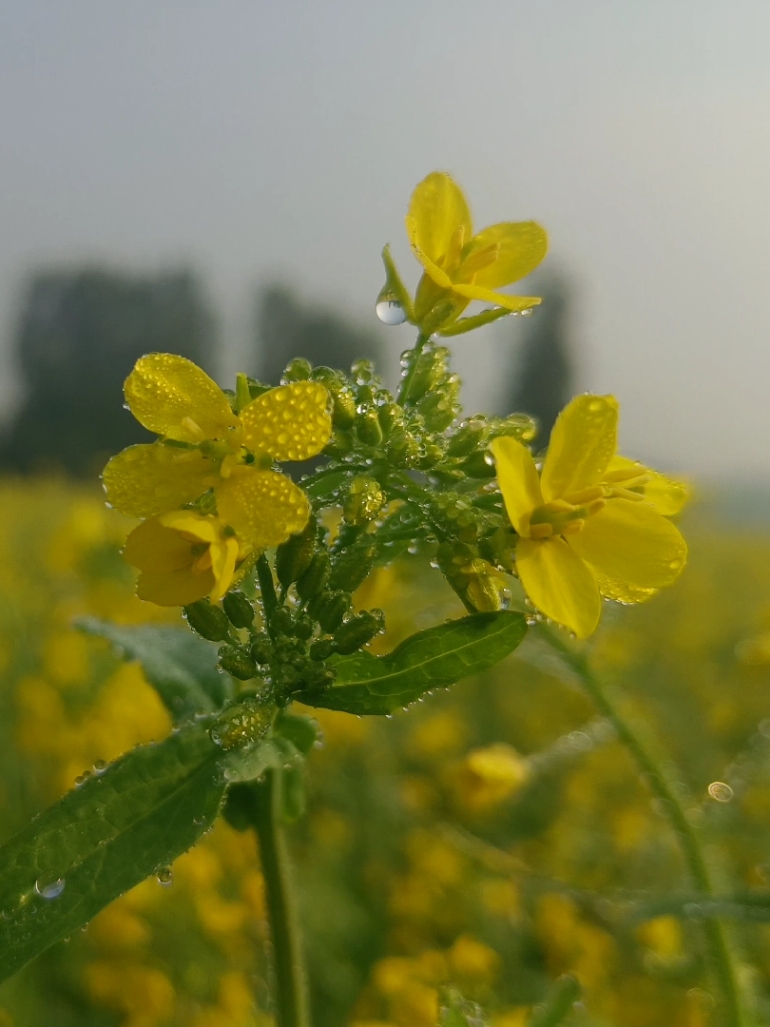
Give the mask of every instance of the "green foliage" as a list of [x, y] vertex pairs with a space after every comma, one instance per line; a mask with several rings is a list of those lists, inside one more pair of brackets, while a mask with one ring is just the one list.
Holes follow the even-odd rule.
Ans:
[[212, 742], [205, 722], [186, 726], [160, 743], [137, 748], [102, 771], [91, 774], [86, 781], [38, 817], [0, 848], [0, 910], [0, 979], [5, 979], [49, 946], [86, 924], [103, 907], [148, 876], [163, 870], [200, 838], [217, 817], [225, 789], [221, 749]]
[[352, 656], [333, 657], [330, 662], [336, 675], [333, 685], [323, 693], [303, 692], [296, 697], [307, 704], [362, 715], [386, 715], [415, 701], [433, 689], [449, 686], [466, 677], [483, 672], [513, 651], [522, 641], [526, 632], [526, 621], [522, 614], [502, 611], [494, 614], [471, 616], [419, 632], [404, 641], [388, 656], [378, 656], [365, 652]]
[[230, 679], [218, 671], [216, 651], [212, 646], [183, 629], [146, 625], [123, 627], [92, 618], [82, 618], [77, 624], [84, 632], [107, 639], [125, 659], [139, 661], [148, 680], [157, 691], [176, 723], [180, 723], [198, 714], [216, 711], [233, 693], [233, 685]]

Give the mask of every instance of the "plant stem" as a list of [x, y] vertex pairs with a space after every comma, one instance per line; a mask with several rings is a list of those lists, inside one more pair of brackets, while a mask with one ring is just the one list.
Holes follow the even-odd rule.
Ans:
[[397, 403], [404, 404], [408, 396], [410, 386], [415, 373], [420, 356], [427, 342], [429, 337], [419, 332], [412, 351], [413, 355], [412, 363], [402, 381], [399, 390], [397, 397]]
[[310, 1027], [307, 975], [305, 969], [296, 900], [287, 845], [281, 820], [281, 802], [282, 774], [278, 768], [266, 772], [262, 780], [253, 785], [255, 800], [252, 809], [252, 820], [258, 836], [261, 863], [265, 886], [273, 948], [276, 993], [275, 998], [278, 1027]]
[[[557, 631], [545, 625], [539, 625], [539, 631], [578, 677], [584, 690], [600, 713], [612, 726], [620, 742], [626, 747], [655, 797], [660, 801], [661, 809], [676, 833], [690, 879], [696, 891], [704, 896], [715, 897], [716, 893], [700, 837], [687, 817], [679, 795], [654, 757], [605, 691], [600, 681], [592, 671], [584, 654], [572, 648]], [[752, 1027], [753, 1019], [745, 1005], [738, 981], [738, 973], [724, 925], [716, 919], [705, 920], [704, 929], [712, 969], [720, 990], [725, 1023], [732, 1027]]]

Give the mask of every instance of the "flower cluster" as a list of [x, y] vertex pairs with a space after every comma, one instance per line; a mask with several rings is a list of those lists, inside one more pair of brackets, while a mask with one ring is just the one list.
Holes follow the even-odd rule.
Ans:
[[320, 382], [298, 382], [268, 390], [244, 381], [234, 403], [199, 367], [182, 357], [168, 354], [153, 354], [140, 358], [124, 386], [127, 406], [142, 425], [160, 437], [155, 443], [128, 447], [109, 462], [102, 476], [109, 503], [121, 512], [144, 520], [128, 537], [124, 557], [140, 570], [138, 595], [159, 605], [187, 605], [208, 595], [217, 600], [227, 592], [239, 568], [250, 559], [306, 527], [310, 511], [306, 496], [290, 479], [272, 468], [275, 462], [306, 460], [320, 453], [330, 437], [329, 393]]

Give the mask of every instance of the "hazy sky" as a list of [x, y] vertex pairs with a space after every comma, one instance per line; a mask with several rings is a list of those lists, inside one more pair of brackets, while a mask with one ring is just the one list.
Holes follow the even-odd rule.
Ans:
[[[575, 335], [583, 357], [580, 388], [614, 392], [622, 402], [622, 440], [628, 454], [704, 474], [770, 474], [770, 5], [764, 0], [554, 0], [550, 2], [426, 0], [183, 0], [0, 0], [0, 323], [8, 339], [19, 282], [36, 264], [96, 259], [139, 269], [187, 260], [204, 272], [234, 345], [242, 335], [251, 284], [267, 277], [291, 277], [306, 294], [369, 317], [383, 277], [378, 251], [389, 239], [409, 281], [418, 278], [403, 235], [403, 216], [412, 186], [431, 169], [449, 169], [467, 189], [478, 223], [535, 217], [549, 228], [554, 264], [573, 274], [576, 287]], [[465, 346], [462, 368], [479, 366], [471, 397], [479, 403], [506, 354], [484, 336]], [[410, 340], [399, 328], [385, 336], [398, 351]]]

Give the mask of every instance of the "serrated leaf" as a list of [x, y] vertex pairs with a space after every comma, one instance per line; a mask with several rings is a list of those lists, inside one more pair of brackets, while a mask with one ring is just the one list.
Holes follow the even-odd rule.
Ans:
[[209, 643], [199, 638], [186, 629], [152, 625], [120, 626], [93, 618], [83, 618], [75, 623], [84, 632], [107, 639], [126, 660], [140, 662], [147, 680], [155, 689], [170, 712], [175, 723], [182, 723], [197, 714], [215, 712], [234, 692], [232, 679], [218, 670], [216, 648]]
[[94, 775], [36, 818], [0, 848], [0, 981], [7, 978], [48, 947], [83, 926], [107, 904], [185, 852], [211, 826], [220, 809], [226, 785], [222, 764], [222, 751], [210, 740], [207, 721], [187, 725], [160, 743], [143, 746], [123, 756], [102, 773]]
[[514, 650], [526, 634], [526, 620], [522, 614], [502, 611], [495, 613], [473, 615], [412, 635], [389, 654], [381, 657], [365, 652], [345, 657], [334, 657], [329, 662], [337, 674], [334, 684], [322, 692], [305, 691], [294, 696], [306, 705], [329, 708], [360, 715], [386, 715], [413, 702], [432, 689], [449, 686], [466, 677], [487, 670]]

